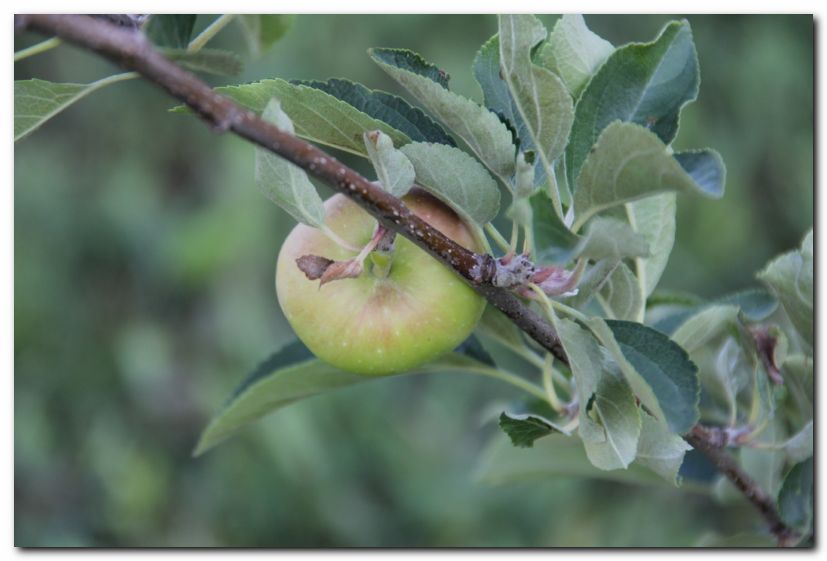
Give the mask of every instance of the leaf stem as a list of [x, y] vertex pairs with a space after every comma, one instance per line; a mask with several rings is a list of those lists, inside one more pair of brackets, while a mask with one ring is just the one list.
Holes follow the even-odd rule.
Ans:
[[509, 248], [509, 243], [499, 232], [493, 225], [493, 224], [489, 222], [484, 225], [485, 231], [502, 251], [507, 252]]
[[14, 53], [14, 62], [17, 62], [26, 58], [45, 52], [62, 44], [62, 40], [57, 37], [53, 37], [53, 38], [46, 40]]
[[551, 406], [555, 411], [560, 412], [565, 411], [565, 407], [560, 400], [556, 393], [552, 379], [553, 365], [553, 357], [550, 353], [546, 353], [546, 355], [542, 371], [543, 386], [545, 390], [548, 401]]
[[235, 14], [223, 14], [215, 20], [197, 36], [191, 40], [187, 48], [188, 52], [193, 53], [197, 52], [202, 48], [216, 35], [235, 18]]
[[463, 367], [460, 371], [486, 376], [497, 379], [520, 389], [542, 400], [547, 400], [547, 395], [543, 389], [525, 379], [510, 372], [499, 369], [480, 367]]
[[512, 229], [507, 256], [512, 256], [516, 253], [519, 237], [519, 226], [516, 221], [512, 221]]

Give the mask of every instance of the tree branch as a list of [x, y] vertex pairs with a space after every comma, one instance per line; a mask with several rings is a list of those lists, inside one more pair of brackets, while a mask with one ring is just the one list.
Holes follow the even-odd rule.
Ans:
[[[197, 77], [179, 67], [161, 55], [141, 31], [122, 28], [103, 20], [86, 16], [37, 14], [15, 16], [14, 25], [16, 30], [29, 29], [52, 35], [94, 51], [121, 66], [136, 71], [190, 107], [218, 132], [230, 131], [286, 159], [353, 200], [385, 227], [405, 237], [454, 271], [528, 335], [562, 362], [569, 364], [562, 345], [553, 327], [506, 288], [495, 285], [499, 265], [492, 256], [468, 251], [415, 215], [399, 200], [313, 145], [283, 131], [215, 92]], [[780, 546], [790, 545], [797, 534], [781, 520], [773, 501], [741, 468], [733, 458], [709, 438], [710, 433], [697, 426], [683, 438], [705, 455], [755, 506], [767, 521]]]

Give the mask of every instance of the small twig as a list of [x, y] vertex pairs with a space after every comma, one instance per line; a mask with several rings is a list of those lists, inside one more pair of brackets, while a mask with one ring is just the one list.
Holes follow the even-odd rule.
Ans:
[[794, 545], [800, 536], [797, 532], [786, 525], [780, 517], [772, 497], [767, 494], [741, 467], [731, 455], [715, 442], [710, 440], [708, 429], [696, 425], [688, 434], [684, 436], [685, 440], [709, 459], [758, 510], [769, 524], [769, 529], [776, 539], [778, 546], [787, 547]]
[[[562, 345], [553, 327], [536, 312], [522, 302], [508, 289], [495, 286], [493, 280], [497, 272], [497, 262], [491, 255], [474, 253], [456, 243], [418, 217], [399, 200], [311, 144], [282, 131], [212, 90], [207, 84], [162, 56], [139, 30], [121, 28], [106, 21], [85, 16], [36, 14], [14, 16], [14, 30], [33, 29], [90, 49], [124, 67], [136, 71], [191, 108], [218, 132], [230, 131], [286, 159], [353, 200], [385, 227], [407, 238], [454, 271], [527, 334], [562, 363], [569, 364]], [[691, 445], [706, 455], [716, 466], [761, 512], [780, 545], [791, 545], [798, 535], [781, 520], [771, 498], [757, 485], [723, 449], [710, 443], [704, 433], [693, 429], [685, 438]], [[521, 386], [538, 397], [546, 398], [545, 392], [522, 378], [516, 377], [508, 382]], [[495, 370], [486, 374], [504, 378], [512, 376]], [[564, 306], [563, 310], [577, 317], [581, 313]], [[545, 300], [546, 306], [562, 307], [558, 302]], [[529, 286], [545, 299], [546, 295], [535, 285]]]

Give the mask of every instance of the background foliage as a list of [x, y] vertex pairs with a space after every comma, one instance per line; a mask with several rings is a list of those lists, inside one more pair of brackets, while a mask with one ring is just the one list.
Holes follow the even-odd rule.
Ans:
[[[691, 545], [712, 535], [745, 532], [758, 523], [750, 507], [737, 501], [722, 506], [709, 494], [567, 477], [548, 478], [503, 486], [483, 484], [474, 476], [500, 409], [480, 406], [509, 397], [510, 388], [473, 377], [430, 375], [379, 380], [291, 406], [195, 461], [189, 455], [208, 417], [253, 363], [287, 341], [290, 331], [276, 304], [272, 278], [276, 252], [293, 221], [275, 205], [265, 204], [253, 184], [253, 149], [235, 138], [217, 138], [192, 118], [165, 113], [174, 104], [151, 86], [130, 81], [101, 91], [67, 111], [15, 146], [15, 536], [16, 545], [459, 546]], [[686, 109], [675, 149], [713, 145], [727, 162], [727, 193], [720, 202], [681, 196], [676, 245], [661, 285], [713, 297], [754, 283], [753, 276], [772, 256], [796, 247], [813, 220], [813, 24], [808, 16], [694, 16], [690, 18], [703, 74], [699, 100]], [[408, 47], [449, 71], [454, 92], [481, 99], [468, 62], [496, 28], [495, 16], [421, 16], [303, 16], [275, 48], [229, 81], [235, 83], [276, 76], [303, 79], [349, 78], [386, 91], [400, 91], [365, 54], [369, 46]], [[93, 56], [66, 46], [15, 65], [15, 78], [41, 77], [68, 82], [93, 81], [113, 69]], [[670, 16], [589, 16], [589, 27], [616, 45], [653, 38]], [[226, 29], [214, 45], [237, 48], [243, 40], [235, 28]], [[26, 34], [15, 39], [17, 50], [40, 39]], [[342, 159], [366, 171], [366, 161]], [[210, 21], [200, 16], [197, 30]]]

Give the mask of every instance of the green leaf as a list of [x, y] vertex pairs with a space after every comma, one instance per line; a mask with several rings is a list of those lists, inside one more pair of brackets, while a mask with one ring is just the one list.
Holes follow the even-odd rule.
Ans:
[[614, 271], [619, 266], [620, 261], [616, 259], [604, 259], [597, 262], [586, 270], [577, 287], [577, 294], [570, 297], [567, 304], [577, 309], [583, 309], [602, 288]]
[[291, 81], [295, 84], [307, 86], [321, 90], [351, 105], [360, 111], [391, 126], [405, 134], [413, 141], [433, 142], [456, 146], [455, 142], [444, 130], [441, 126], [434, 121], [420, 109], [412, 106], [402, 98], [388, 93], [376, 90], [371, 90], [361, 84], [341, 79], [330, 79], [326, 82], [316, 81]]
[[645, 412], [641, 412], [642, 427], [635, 462], [647, 467], [671, 483], [679, 486], [681, 479], [678, 474], [686, 452], [692, 448], [683, 438], [671, 431], [665, 423], [659, 421]]
[[457, 148], [442, 144], [422, 143], [411, 143], [401, 147], [401, 151], [410, 161], [415, 169], [417, 183], [431, 192], [463, 216], [481, 225], [490, 221], [496, 216], [499, 209], [500, 192], [495, 181], [481, 164], [471, 156]]
[[790, 471], [785, 478], [778, 497], [779, 512], [782, 518], [787, 524], [808, 534], [813, 520], [813, 457], [795, 465]]
[[529, 198], [533, 216], [532, 227], [534, 242], [536, 250], [535, 262], [542, 264], [556, 264], [561, 265], [566, 263], [575, 257], [582, 239], [568, 229], [553, 209], [551, 200], [543, 190], [536, 193]]
[[447, 90], [450, 76], [435, 65], [427, 61], [417, 53], [404, 49], [373, 48], [369, 50], [369, 55], [384, 68], [385, 66], [397, 68], [426, 78], [438, 84], [443, 88]]
[[724, 163], [719, 153], [711, 149], [702, 149], [678, 152], [674, 153], [674, 157], [692, 179], [700, 188], [702, 192], [710, 194], [718, 193], [723, 194], [726, 172]]
[[802, 462], [813, 455], [814, 440], [813, 433], [813, 422], [811, 419], [803, 428], [785, 443], [784, 449], [790, 459], [794, 462]]
[[364, 141], [368, 156], [377, 174], [379, 182], [386, 191], [397, 197], [401, 197], [407, 193], [415, 183], [415, 173], [413, 165], [403, 153], [395, 148], [390, 137], [379, 131], [373, 131], [364, 134]]
[[589, 152], [603, 130], [615, 120], [634, 123], [647, 127], [665, 144], [670, 144], [677, 132], [680, 109], [697, 97], [700, 79], [696, 52], [688, 21], [668, 23], [654, 42], [646, 44], [630, 44], [620, 48], [610, 55], [585, 88], [577, 104], [570, 140], [566, 150], [566, 162], [569, 186], [573, 191], [581, 187], [577, 180]]
[[190, 40], [197, 16], [194, 14], [155, 14], [150, 17], [145, 29], [146, 36], [156, 45], [161, 47], [180, 48], [185, 48], [188, 44]]
[[624, 469], [634, 460], [640, 431], [640, 419], [634, 397], [629, 387], [619, 373], [615, 373], [605, 361], [601, 350], [593, 336], [570, 320], [560, 319], [555, 321], [555, 325], [568, 358], [576, 383], [578, 401], [580, 405], [579, 420], [579, 432], [589, 459], [595, 467], [605, 470]]
[[800, 250], [785, 253], [769, 263], [764, 270], [758, 273], [758, 278], [770, 287], [777, 297], [790, 319], [796, 330], [806, 343], [811, 347], [813, 343], [813, 324], [814, 320], [813, 305], [813, 233], [811, 229], [803, 240]]
[[674, 433], [685, 434], [698, 420], [699, 388], [696, 365], [690, 361], [686, 351], [663, 334], [651, 328], [635, 322], [590, 318], [588, 325], [617, 362], [635, 394], [653, 415], [666, 422]]
[[620, 373], [612, 374], [611, 370], [605, 369], [603, 374], [591, 399], [585, 406], [587, 413], [581, 420], [586, 422], [580, 426], [580, 432], [588, 458], [594, 466], [604, 470], [625, 469], [635, 459], [641, 428], [640, 415], [631, 389]]
[[485, 483], [498, 485], [526, 481], [534, 481], [565, 477], [587, 478], [643, 485], [663, 485], [662, 479], [651, 471], [634, 463], [624, 470], [605, 471], [595, 468], [591, 463], [578, 439], [559, 434], [553, 434], [537, 440], [532, 448], [515, 448], [505, 435], [498, 435], [489, 445], [483, 454], [475, 474], [477, 479]]
[[650, 254], [649, 243], [643, 236], [634, 231], [629, 224], [613, 217], [603, 216], [598, 216], [589, 221], [579, 250], [577, 255], [590, 258], [596, 261], [609, 258], [616, 259], [631, 257], [645, 257]]
[[529, 399], [500, 414], [498, 425], [509, 437], [515, 447], [532, 447], [537, 439], [556, 433], [568, 434], [555, 419], [558, 415], [550, 406], [547, 400]]
[[14, 141], [20, 140], [38, 128], [44, 123], [71, 105], [89, 94], [106, 86], [136, 77], [134, 73], [124, 73], [107, 77], [89, 84], [55, 83], [38, 79], [18, 80], [14, 82]]
[[[321, 227], [324, 223], [325, 214], [322, 200], [304, 170], [263, 148], [255, 147], [255, 177], [258, 188], [264, 195], [282, 208], [298, 221], [313, 227]], [[294, 134], [293, 125], [289, 118], [282, 110], [278, 100], [273, 99], [264, 110], [262, 117], [287, 133]]]
[[644, 299], [650, 295], [657, 285], [666, 266], [674, 243], [676, 227], [676, 195], [672, 193], [663, 193], [626, 204], [626, 211], [629, 222], [634, 230], [642, 236], [648, 244], [650, 252], [650, 256], [639, 256], [635, 261], [635, 271], [640, 283]]
[[547, 43], [542, 46], [538, 53], [538, 63], [556, 73], [563, 81], [574, 98], [578, 97], [594, 73], [614, 51], [613, 45], [588, 29], [582, 14], [564, 14], [555, 24], [549, 36]]
[[609, 318], [616, 319], [637, 321], [642, 319], [645, 303], [641, 296], [638, 281], [634, 274], [625, 263], [621, 262], [614, 269], [600, 289], [598, 295], [600, 302]]
[[738, 306], [746, 318], [753, 322], [759, 322], [764, 320], [770, 316], [777, 308], [778, 302], [772, 294], [763, 288], [752, 288], [736, 292], [719, 298], [715, 301], [724, 304], [732, 304]]
[[614, 122], [604, 130], [584, 164], [578, 180], [578, 185], [574, 198], [574, 206], [576, 217], [575, 230], [597, 212], [621, 204], [664, 192], [673, 191], [695, 193], [718, 199], [723, 195], [723, 184], [698, 184], [670, 154], [669, 149], [655, 134], [639, 125], [630, 123]]
[[564, 84], [554, 73], [532, 62], [531, 54], [535, 47], [545, 39], [547, 33], [541, 22], [534, 15], [499, 15], [500, 66], [514, 102], [545, 168], [547, 177], [554, 173], [551, 165], [564, 151], [574, 117], [574, 110], [572, 100]]
[[[408, 136], [383, 122], [372, 117], [358, 110], [349, 104], [316, 88], [292, 84], [280, 79], [271, 79], [252, 83], [215, 88], [215, 91], [226, 96], [254, 112], [261, 113], [269, 101], [274, 97], [280, 100], [283, 109], [294, 123], [296, 134], [305, 139], [362, 156], [367, 156], [363, 138], [363, 133], [374, 130], [380, 130], [389, 136], [395, 146], [401, 146], [411, 141]], [[175, 112], [189, 112], [180, 106], [172, 110]]]
[[213, 49], [201, 49], [196, 52], [190, 52], [185, 49], [161, 48], [158, 50], [166, 57], [179, 65], [192, 71], [225, 76], [232, 76], [240, 74], [243, 69], [243, 63], [240, 57], [234, 53], [229, 51]]
[[738, 307], [734, 305], [712, 305], [702, 309], [687, 320], [672, 334], [672, 340], [691, 354], [700, 349], [705, 345], [723, 333], [738, 325]]
[[[513, 99], [508, 85], [501, 74], [499, 37], [496, 33], [478, 50], [473, 63], [473, 70], [475, 78], [482, 91], [485, 106], [493, 112], [511, 128], [516, 136], [515, 141], [523, 153], [530, 152], [536, 152], [536, 147], [524, 121]], [[538, 157], [534, 164], [534, 185], [541, 185], [545, 182], [547, 177], [543, 162]]]
[[236, 16], [244, 31], [251, 53], [255, 56], [259, 56], [268, 50], [287, 33], [294, 23], [296, 15], [290, 14], [282, 15], [276, 14], [246, 14]]
[[499, 418], [499, 426], [510, 438], [514, 446], [519, 447], [532, 447], [535, 440], [544, 436], [554, 433], [555, 429], [549, 422], [541, 417], [528, 414], [519, 415], [514, 413], [510, 415], [503, 412]]
[[[342, 371], [314, 358], [302, 343], [295, 342], [272, 356], [256, 369], [241, 383], [221, 410], [214, 416], [201, 436], [193, 455], [202, 454], [251, 423], [296, 401], [336, 389], [376, 379], [370, 376], [362, 376]], [[498, 378], [498, 371], [480, 360], [479, 354], [473, 349], [464, 349], [463, 352], [450, 353], [409, 373], [454, 372], [469, 372]]]
[[433, 115], [464, 140], [481, 161], [507, 185], [507, 179], [514, 171], [515, 150], [509, 130], [492, 112], [470, 100], [447, 90], [444, 84], [434, 81], [426, 67], [421, 64], [412, 64], [422, 59], [408, 51], [399, 51], [388, 49], [370, 49], [369, 53], [382, 69], [407, 90]]

